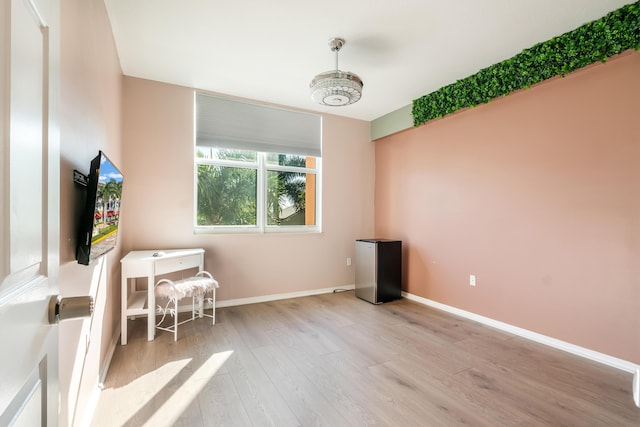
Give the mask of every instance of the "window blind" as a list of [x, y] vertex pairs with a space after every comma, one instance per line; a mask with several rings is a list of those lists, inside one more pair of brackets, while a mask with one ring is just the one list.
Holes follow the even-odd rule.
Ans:
[[321, 157], [321, 116], [313, 114], [222, 98], [196, 92], [196, 145], [214, 147]]

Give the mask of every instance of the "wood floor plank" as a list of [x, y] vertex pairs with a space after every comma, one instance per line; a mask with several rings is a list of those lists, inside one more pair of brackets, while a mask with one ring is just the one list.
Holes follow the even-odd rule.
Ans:
[[448, 393], [442, 393], [442, 387], [434, 387], [435, 382], [428, 376], [416, 375], [419, 371], [414, 364], [401, 361], [392, 361], [370, 368], [370, 370], [376, 377], [388, 382], [390, 387], [395, 390], [394, 395], [397, 399], [401, 399], [411, 413], [420, 414], [426, 425], [459, 425], [492, 426], [497, 425], [496, 420], [492, 418], [488, 419], [484, 418], [481, 413], [474, 411], [475, 407], [470, 405], [459, 396], [454, 396]]
[[286, 400], [280, 393], [278, 389], [271, 379], [268, 372], [266, 372], [258, 359], [251, 350], [247, 351], [239, 350], [229, 361], [229, 372], [246, 411], [253, 425], [286, 426], [299, 426], [300, 422]]
[[251, 421], [251, 425], [287, 426], [296, 426], [300, 424], [294, 413], [290, 409], [251, 350], [245, 343], [231, 322], [224, 321], [215, 326], [220, 330], [218, 335], [220, 348], [225, 348], [232, 353], [225, 365], [230, 378], [248, 416]]
[[116, 348], [92, 426], [188, 425], [193, 426], [225, 425], [234, 426], [452, 426], [456, 425], [499, 426], [575, 425], [580, 426], [640, 426], [640, 410], [632, 402], [630, 374], [404, 299], [376, 306], [357, 298], [352, 291], [217, 309], [215, 327], [206, 318], [180, 325], [177, 343], [169, 333], [160, 332], [153, 342], [146, 341], [146, 320], [129, 321], [129, 344]]
[[352, 348], [354, 348], [372, 360], [377, 364], [391, 360], [395, 357], [402, 351], [401, 347], [382, 335], [380, 329], [372, 325], [362, 324], [358, 324], [341, 330], [341, 335], [343, 342], [348, 342]]
[[306, 377], [322, 394], [327, 400], [345, 419], [349, 425], [387, 425], [375, 414], [376, 410], [371, 412], [372, 402], [364, 398], [362, 391], [354, 387], [352, 382], [345, 381], [335, 372], [327, 358], [327, 354], [319, 354], [309, 350], [307, 346], [301, 345], [294, 332], [285, 328], [272, 331], [274, 342], [285, 351], [298, 371]]
[[324, 358], [335, 378], [341, 381], [353, 390], [352, 393], [362, 402], [366, 402], [368, 411], [388, 426], [403, 426], [426, 425], [420, 422], [422, 415], [413, 411], [394, 389], [393, 385], [371, 373], [371, 369], [379, 365], [364, 365], [361, 360], [361, 355], [357, 352], [346, 350], [341, 352], [325, 355]]
[[[157, 391], [149, 406], [153, 408], [153, 412], [145, 421], [145, 425], [154, 426], [162, 425], [181, 426], [190, 426], [199, 427], [204, 425], [199, 403], [198, 398], [204, 385], [202, 381], [194, 380], [193, 375], [194, 368], [188, 364], [189, 369], [181, 369], [162, 387], [158, 387]], [[131, 425], [139, 425], [137, 421]], [[157, 385], [161, 384], [157, 381]]]
[[[430, 392], [417, 393], [418, 398], [424, 398], [430, 393], [436, 393], [435, 401], [439, 401], [438, 408], [444, 411], [450, 411], [454, 414], [461, 411], [465, 420], [473, 420], [472, 425], [482, 424], [496, 426], [514, 426], [514, 420], [521, 419], [525, 414], [515, 408], [509, 403], [502, 402], [497, 396], [491, 396], [487, 398], [482, 394], [477, 392], [476, 387], [458, 378], [459, 371], [454, 374], [448, 373], [441, 369], [435, 369], [431, 363], [425, 363], [426, 359], [417, 357], [413, 353], [402, 356], [391, 364], [387, 364], [387, 368], [403, 371], [407, 371], [416, 378], [421, 379], [421, 385], [427, 388]], [[467, 369], [460, 372], [467, 372]]]
[[[357, 322], [357, 318], [349, 310], [344, 310], [340, 305], [336, 306], [332, 301], [337, 300], [334, 298], [330, 298], [328, 295], [324, 296], [322, 295], [312, 301], [313, 305], [313, 309], [308, 311], [309, 315], [304, 317], [307, 322], [320, 324], [338, 328], [352, 325]], [[304, 314], [304, 310], [300, 313]]]
[[309, 426], [338, 426], [349, 425], [348, 420], [343, 417], [335, 407], [331, 405], [317, 387], [302, 374], [294, 365], [283, 349], [273, 345], [253, 349], [252, 351], [287, 404], [302, 425]]
[[210, 381], [200, 380], [206, 382], [198, 396], [198, 400], [202, 417], [201, 421], [204, 426], [246, 426], [251, 425], [251, 421], [242, 402], [242, 398], [237, 391], [229, 373], [217, 376]]
[[621, 425], [607, 420], [595, 406], [590, 405], [578, 396], [569, 394], [551, 386], [544, 382], [513, 375], [513, 372], [500, 368], [487, 366], [481, 371], [474, 368], [457, 375], [469, 379], [468, 384], [476, 389], [480, 393], [486, 393], [491, 399], [522, 413], [517, 419], [529, 419], [536, 424], [555, 425], [580, 425], [586, 422], [584, 414], [590, 413], [589, 422], [595, 425]]
[[258, 321], [252, 317], [253, 311], [258, 308], [254, 305], [231, 307], [224, 310], [225, 316], [229, 321], [233, 323], [235, 328], [238, 332], [246, 346], [250, 348], [263, 346], [271, 344], [268, 340], [268, 335], [266, 332], [270, 329], [270, 325], [266, 325]]
[[435, 309], [430, 308], [426, 310], [416, 303], [410, 304], [396, 301], [388, 306], [389, 311], [402, 320], [404, 327], [412, 329], [418, 332], [428, 334], [432, 339], [449, 343], [456, 342], [478, 334], [486, 335], [486, 329], [477, 328], [477, 323], [450, 315], [446, 315]]
[[308, 310], [303, 311], [294, 309], [291, 305], [291, 300], [281, 302], [283, 304], [273, 304], [273, 309], [285, 320], [285, 324], [288, 329], [298, 333], [298, 338], [302, 341], [301, 344], [308, 346], [319, 354], [330, 353], [343, 349], [346, 345], [338, 339], [331, 333], [331, 329], [328, 329], [316, 321], [311, 320], [303, 314], [308, 312]]

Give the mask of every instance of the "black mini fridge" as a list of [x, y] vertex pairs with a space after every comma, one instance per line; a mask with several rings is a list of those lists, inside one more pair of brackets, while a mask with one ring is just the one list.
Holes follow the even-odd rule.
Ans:
[[402, 242], [398, 240], [378, 239], [357, 239], [356, 243], [355, 258], [355, 293], [357, 297], [375, 304], [383, 303], [401, 298], [402, 250]]

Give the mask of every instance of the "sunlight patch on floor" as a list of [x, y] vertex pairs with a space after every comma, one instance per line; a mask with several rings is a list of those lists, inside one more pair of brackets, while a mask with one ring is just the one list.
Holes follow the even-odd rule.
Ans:
[[[178, 387], [171, 394], [156, 410], [151, 417], [145, 424], [150, 425], [171, 425], [177, 421], [180, 417], [198, 397], [208, 382], [232, 355], [233, 351], [231, 350], [213, 354], [185, 380], [180, 382]], [[162, 389], [157, 389], [158, 393]]]
[[[128, 399], [136, 401], [136, 405], [127, 405], [115, 406], [121, 411], [125, 408], [121, 416], [125, 419], [130, 419], [136, 415], [136, 409], [144, 406], [150, 403], [160, 390], [166, 387], [193, 361], [190, 357], [183, 360], [171, 361], [156, 369], [138, 377], [122, 387], [113, 388], [109, 391], [118, 395], [122, 393]], [[126, 412], [131, 411], [131, 413]]]

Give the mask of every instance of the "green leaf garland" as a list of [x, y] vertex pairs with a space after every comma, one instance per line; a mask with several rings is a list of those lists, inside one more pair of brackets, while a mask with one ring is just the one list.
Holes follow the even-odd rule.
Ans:
[[599, 61], [605, 62], [608, 58], [629, 49], [640, 50], [640, 0], [611, 12], [600, 19], [586, 24], [576, 29], [525, 50], [511, 58], [483, 69], [473, 75], [449, 85], [413, 101], [412, 113], [415, 127], [430, 120], [442, 117], [458, 110], [488, 102], [498, 97], [507, 95], [517, 90], [524, 89], [555, 76], [563, 76], [573, 71]]

